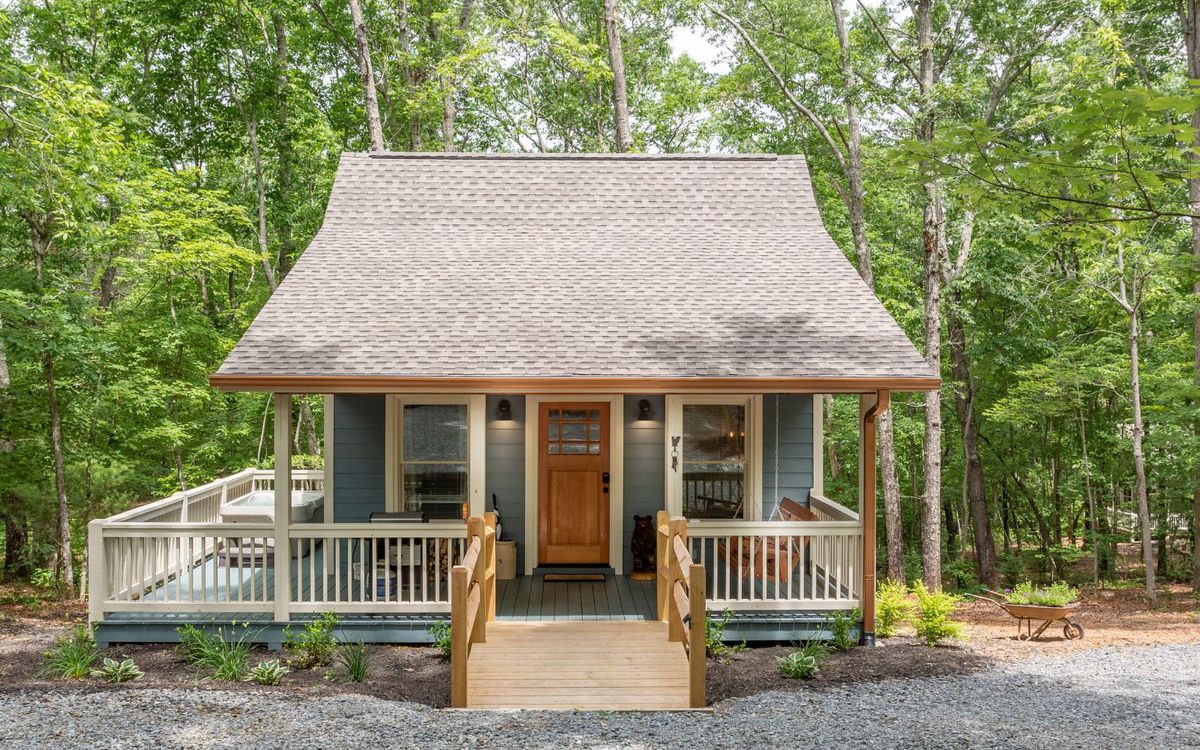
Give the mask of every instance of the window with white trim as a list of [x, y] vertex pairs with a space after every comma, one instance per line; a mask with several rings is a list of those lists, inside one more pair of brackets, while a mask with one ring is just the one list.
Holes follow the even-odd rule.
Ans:
[[483, 452], [479, 444], [483, 431], [483, 396], [394, 396], [389, 414], [389, 432], [394, 460], [390, 467], [388, 508], [408, 512], [420, 512], [428, 519], [459, 519], [472, 512], [482, 496]]
[[679, 396], [668, 398], [668, 441], [667, 450], [670, 511], [692, 519], [754, 519], [759, 517], [758, 499], [761, 468], [756, 460], [758, 449], [757, 428], [762, 401], [752, 396]]

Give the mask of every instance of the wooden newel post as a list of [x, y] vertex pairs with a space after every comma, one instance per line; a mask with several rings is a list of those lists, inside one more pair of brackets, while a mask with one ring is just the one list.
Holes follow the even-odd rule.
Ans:
[[87, 566], [89, 571], [88, 578], [88, 601], [89, 623], [94, 624], [103, 620], [105, 601], [108, 597], [107, 585], [109, 580], [106, 553], [103, 537], [103, 520], [91, 520], [88, 525], [88, 549]]
[[657, 574], [657, 615], [659, 621], [666, 621], [668, 616], [668, 600], [669, 596], [668, 587], [668, 571], [669, 513], [664, 510], [657, 512], [656, 529], [657, 548], [655, 565]]
[[486, 620], [490, 622], [496, 620], [496, 512], [485, 512], [484, 517], [485, 532], [483, 550], [486, 563], [485, 578], [486, 584], [484, 588]]
[[469, 657], [468, 623], [466, 619], [468, 607], [468, 594], [470, 586], [470, 573], [468, 568], [460, 565], [452, 568], [450, 593], [451, 601], [451, 703], [452, 707], [461, 708], [466, 707], [467, 699], [467, 668]]
[[483, 518], [475, 516], [468, 519], [468, 549], [474, 539], [478, 538], [480, 542], [479, 555], [476, 559], [476, 563], [470, 573], [470, 581], [478, 587], [478, 604], [471, 629], [470, 643], [477, 643], [486, 642], [486, 622], [488, 613], [487, 604], [487, 538], [485, 522]]
[[690, 614], [689, 653], [689, 668], [690, 704], [692, 708], [703, 708], [706, 704], [706, 580], [704, 568], [698, 564], [691, 564], [688, 576], [688, 583]]
[[675, 583], [684, 581], [685, 572], [681, 568], [680, 561], [674, 550], [674, 537], [679, 536], [686, 546], [686, 520], [682, 518], [672, 518], [668, 524], [668, 530], [667, 553], [669, 562], [667, 594], [669, 614], [668, 620], [669, 630], [669, 640], [673, 642], [682, 642], [684, 637], [682, 620], [686, 613], [676, 611], [678, 607], [674, 593]]

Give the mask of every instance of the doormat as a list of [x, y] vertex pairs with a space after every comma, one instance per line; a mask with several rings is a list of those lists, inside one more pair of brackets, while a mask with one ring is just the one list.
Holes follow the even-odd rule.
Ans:
[[592, 574], [588, 573], [572, 574], [554, 573], [556, 574], [545, 574], [542, 579], [546, 582], [605, 582], [606, 576], [600, 573]]

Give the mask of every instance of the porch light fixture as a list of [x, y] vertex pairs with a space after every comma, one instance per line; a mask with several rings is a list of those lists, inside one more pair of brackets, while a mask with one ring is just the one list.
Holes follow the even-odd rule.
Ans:
[[498, 421], [509, 421], [513, 420], [511, 402], [507, 399], [501, 399], [498, 404], [496, 417]]
[[651, 402], [647, 399], [641, 399], [638, 404], [638, 421], [652, 421], [652, 411]]

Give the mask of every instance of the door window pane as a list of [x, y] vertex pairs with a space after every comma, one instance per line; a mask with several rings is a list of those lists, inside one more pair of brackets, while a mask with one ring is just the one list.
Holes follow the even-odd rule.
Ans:
[[681, 455], [683, 490], [683, 512], [686, 517], [726, 519], [743, 517], [744, 511], [746, 464], [746, 409], [742, 404], [684, 404], [682, 408], [683, 434]]
[[401, 470], [403, 479], [403, 505], [405, 511], [422, 512], [429, 518], [462, 518], [463, 506], [468, 500], [469, 461], [468, 446], [468, 406], [460, 404], [415, 404], [403, 406]]

